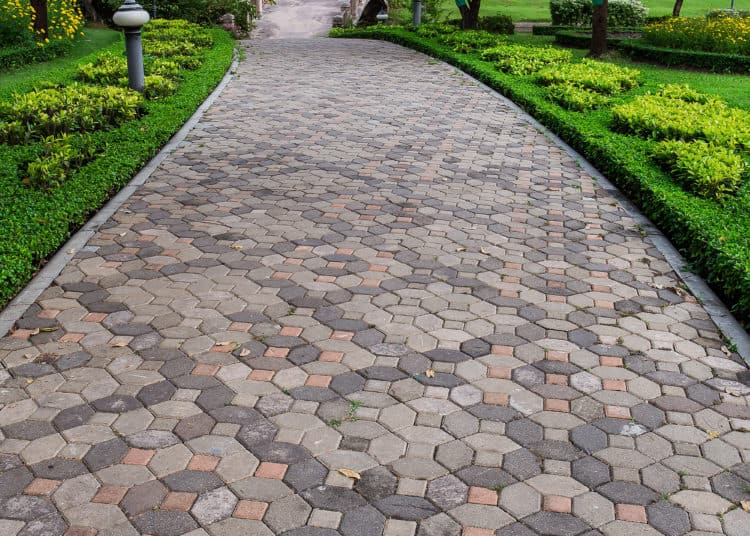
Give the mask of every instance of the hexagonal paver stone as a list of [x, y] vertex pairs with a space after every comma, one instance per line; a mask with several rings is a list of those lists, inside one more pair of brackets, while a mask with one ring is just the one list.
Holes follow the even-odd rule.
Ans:
[[85, 404], [64, 409], [56, 415], [52, 422], [59, 432], [72, 428], [85, 424], [94, 413], [90, 406], [86, 404]]
[[566, 513], [549, 512], [545, 511], [530, 515], [522, 521], [541, 536], [576, 536], [592, 528], [578, 518]]
[[34, 478], [33, 474], [25, 467], [21, 466], [0, 472], [0, 499], [2, 499], [19, 494], [31, 483]]
[[658, 495], [648, 488], [634, 482], [622, 481], [612, 481], [597, 488], [597, 491], [615, 503], [635, 504], [644, 506], [653, 503], [659, 499]]
[[315, 527], [309, 527], [302, 527], [287, 531], [281, 534], [284, 536], [340, 536], [340, 533], [337, 531], [329, 528]]
[[204, 493], [199, 496], [193, 505], [191, 512], [196, 519], [203, 525], [208, 525], [216, 522], [231, 516], [238, 501], [237, 497], [226, 487], [222, 487]]
[[648, 505], [647, 510], [648, 520], [649, 524], [661, 532], [666, 536], [681, 536], [691, 530], [691, 525], [688, 515], [685, 511], [665, 500], [662, 500], [654, 504]]
[[409, 521], [418, 521], [439, 513], [435, 506], [425, 499], [421, 497], [398, 495], [394, 495], [377, 501], [375, 505], [386, 517]]
[[250, 425], [255, 422], [263, 419], [262, 415], [253, 409], [236, 406], [226, 406], [210, 411], [209, 413], [212, 418], [221, 423], [230, 423], [242, 425]]
[[499, 529], [495, 532], [496, 536], [538, 536], [536, 532], [533, 531], [524, 525], [520, 523], [514, 523]]
[[423, 520], [420, 524], [417, 532], [417, 536], [459, 536], [461, 533], [461, 526], [452, 519], [446, 513], [442, 513]]
[[319, 508], [344, 512], [366, 505], [367, 501], [357, 493], [347, 488], [335, 486], [321, 486], [308, 489], [299, 494], [315, 508]]
[[524, 448], [522, 448], [503, 455], [503, 462], [502, 469], [517, 479], [523, 481], [542, 473], [542, 461], [536, 454]]
[[188, 441], [204, 435], [208, 435], [216, 423], [215, 419], [204, 413], [200, 413], [180, 420], [173, 430], [176, 435], [180, 437], [184, 441]]
[[570, 431], [571, 442], [579, 448], [588, 454], [592, 454], [607, 447], [608, 443], [607, 434], [601, 429], [589, 424], [576, 427]]
[[308, 460], [290, 465], [287, 470], [284, 476], [284, 481], [291, 486], [298, 492], [305, 490], [314, 486], [319, 486], [323, 484], [328, 474], [328, 469], [315, 459], [308, 459]]
[[339, 532], [345, 536], [382, 536], [386, 519], [378, 510], [368, 505], [346, 512], [339, 527]]
[[100, 412], [117, 413], [123, 413], [137, 409], [142, 407], [142, 404], [135, 397], [123, 395], [113, 395], [96, 400], [91, 403], [95, 410]]
[[131, 517], [152, 509], [158, 508], [168, 491], [161, 482], [154, 480], [140, 485], [135, 486], [128, 491], [120, 503], [120, 507], [127, 516]]
[[503, 470], [498, 468], [479, 466], [471, 466], [460, 470], [455, 475], [469, 486], [492, 489], [497, 487], [510, 485], [517, 482], [512, 476]]
[[181, 442], [179, 438], [170, 432], [162, 430], [145, 430], [128, 435], [125, 439], [131, 447], [143, 449], [163, 449]]
[[442, 509], [447, 511], [460, 505], [466, 502], [468, 490], [468, 486], [454, 475], [446, 475], [430, 481], [427, 487], [426, 497]]
[[147, 406], [154, 405], [171, 399], [176, 391], [176, 387], [170, 382], [165, 380], [160, 382], [155, 383], [144, 386], [139, 392], [137, 396], [138, 400], [143, 404]]
[[244, 426], [240, 429], [235, 437], [242, 445], [249, 449], [254, 445], [265, 444], [272, 445], [272, 441], [276, 434], [278, 429], [275, 425], [266, 419], [262, 419], [253, 423], [252, 425]]
[[164, 477], [163, 481], [171, 491], [201, 493], [223, 486], [223, 482], [215, 473], [207, 471], [183, 470]]
[[361, 473], [361, 477], [355, 484], [355, 490], [369, 501], [373, 502], [390, 496], [394, 494], [397, 488], [397, 478], [386, 467], [378, 466]]
[[49, 435], [56, 433], [55, 428], [47, 421], [40, 421], [26, 420], [3, 427], [2, 432], [7, 438], [31, 441]]
[[750, 482], [731, 472], [723, 472], [710, 479], [712, 484], [713, 490], [718, 494], [730, 501], [735, 502], [750, 500]]
[[58, 514], [49, 514], [30, 520], [22, 530], [18, 532], [18, 536], [35, 536], [58, 535], [63, 534], [67, 527], [67, 525], [62, 517]]
[[141, 534], [157, 534], [161, 536], [179, 536], [199, 527], [194, 519], [187, 512], [172, 510], [153, 510], [144, 513], [132, 519], [133, 525], [139, 530]]
[[290, 443], [273, 441], [255, 444], [248, 446], [249, 450], [261, 461], [290, 464], [301, 462], [311, 457], [310, 453], [304, 447]]
[[24, 495], [5, 498], [0, 503], [0, 518], [13, 519], [27, 521], [50, 514], [56, 514], [57, 510], [50, 500], [44, 497], [40, 497]]
[[31, 469], [37, 477], [56, 480], [61, 480], [70, 479], [89, 472], [85, 465], [81, 461], [59, 457], [39, 462], [31, 466]]
[[588, 487], [593, 489], [611, 480], [610, 473], [610, 469], [608, 465], [593, 457], [588, 456], [583, 458], [573, 461], [571, 465], [571, 476]]
[[524, 447], [528, 448], [544, 439], [544, 430], [542, 426], [529, 419], [523, 419], [515, 420], [507, 423], [506, 428], [506, 435], [514, 441]]
[[115, 438], [95, 445], [85, 454], [83, 461], [93, 473], [103, 468], [119, 463], [128, 451], [128, 446], [120, 438]]
[[305, 525], [312, 509], [307, 502], [297, 495], [291, 495], [271, 503], [264, 517], [264, 521], [275, 533], [282, 533]]

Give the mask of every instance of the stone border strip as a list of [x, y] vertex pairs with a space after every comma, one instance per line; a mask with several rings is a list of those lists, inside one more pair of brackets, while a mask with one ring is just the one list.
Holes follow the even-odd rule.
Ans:
[[[443, 62], [486, 91], [491, 93], [519, 114], [531, 125], [564, 150], [588, 173], [596, 180], [598, 184], [620, 203], [626, 212], [644, 232], [684, 282], [731, 344], [736, 345], [736, 352], [744, 361], [750, 367], [750, 337], [719, 298], [701, 277], [685, 269], [686, 261], [666, 237], [622, 192], [579, 153], [559, 137], [508, 98], [456, 67]], [[415, 50], [415, 52], [432, 60], [436, 59]]]
[[103, 223], [107, 221], [151, 175], [167, 156], [171, 154], [184, 140], [189, 132], [199, 121], [207, 110], [223, 91], [235, 74], [238, 64], [238, 55], [236, 47], [233, 60], [221, 81], [180, 129], [145, 166], [80, 229], [62, 246], [46, 264], [0, 313], [0, 337], [4, 337], [26, 310], [54, 280], [74, 256], [77, 251], [85, 250], [87, 242], [93, 237]]

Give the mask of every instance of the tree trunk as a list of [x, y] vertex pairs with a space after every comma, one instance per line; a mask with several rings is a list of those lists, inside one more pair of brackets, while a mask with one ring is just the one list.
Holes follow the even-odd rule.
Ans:
[[35, 11], [34, 20], [34, 32], [43, 38], [46, 38], [48, 33], [48, 23], [47, 0], [31, 0], [31, 4]]
[[679, 17], [681, 9], [683, 2], [683, 0], [675, 0], [675, 3], [673, 9], [672, 16], [675, 17]]
[[594, 6], [593, 10], [592, 25], [592, 33], [591, 48], [588, 57], [599, 57], [607, 52], [607, 15], [608, 1], [604, 0], [601, 6]]
[[86, 18], [92, 22], [99, 22], [100, 18], [93, 4], [93, 0], [82, 0], [82, 4], [83, 8]]
[[481, 0], [471, 0], [468, 5], [464, 5], [459, 8], [462, 16], [462, 29], [476, 29], [478, 25], [479, 12]]

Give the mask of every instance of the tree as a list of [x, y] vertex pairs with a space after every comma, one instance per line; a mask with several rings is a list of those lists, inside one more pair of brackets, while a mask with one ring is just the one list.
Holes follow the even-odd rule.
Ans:
[[31, 0], [31, 5], [34, 10], [34, 30], [37, 36], [44, 38], [46, 38], [48, 34], [48, 19], [47, 0]]
[[[607, 52], [607, 46], [608, 0], [598, 0], [594, 3], [592, 21], [592, 32], [591, 47], [588, 56], [596, 58]], [[599, 5], [599, 1], [602, 3]]]
[[462, 29], [476, 29], [478, 25], [479, 12], [481, 0], [457, 0], [456, 3], [462, 16]]
[[683, 0], [675, 0], [675, 3], [673, 9], [672, 16], [675, 17], [679, 17], [681, 8], [683, 3]]

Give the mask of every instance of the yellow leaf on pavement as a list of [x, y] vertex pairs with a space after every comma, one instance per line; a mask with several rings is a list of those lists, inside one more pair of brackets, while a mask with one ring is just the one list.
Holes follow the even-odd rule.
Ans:
[[428, 369], [425, 373], [426, 376], [431, 378], [435, 377], [436, 372], [432, 369]]
[[353, 470], [345, 468], [339, 468], [338, 472], [347, 477], [351, 478], [355, 480], [359, 480], [361, 477], [359, 473]]

